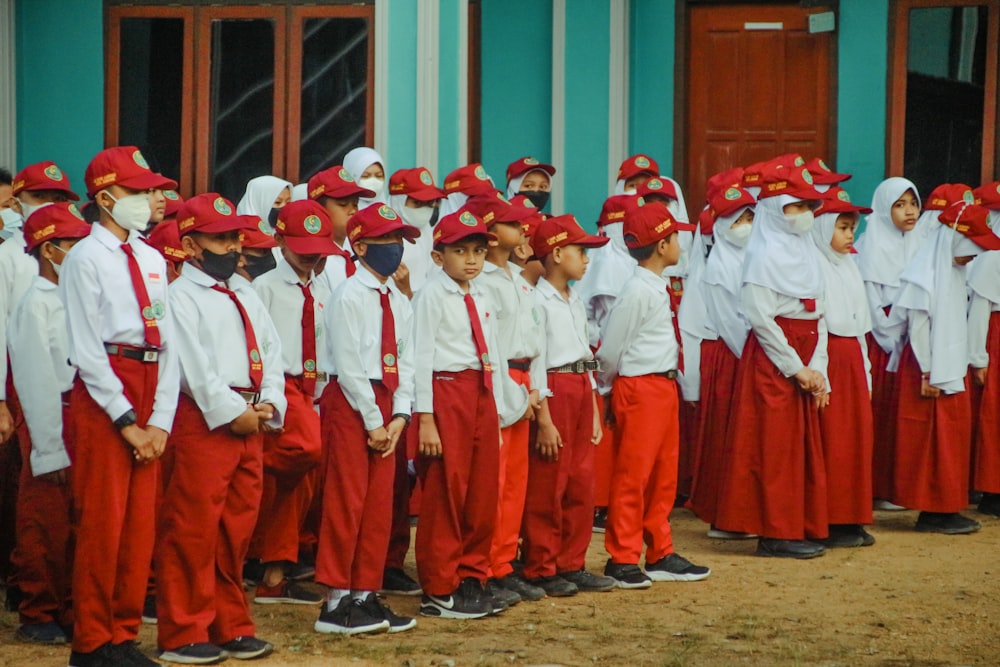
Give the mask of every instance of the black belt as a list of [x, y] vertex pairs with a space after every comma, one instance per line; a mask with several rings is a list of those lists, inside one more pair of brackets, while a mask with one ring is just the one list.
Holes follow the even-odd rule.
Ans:
[[[370, 384], [375, 385], [380, 385], [384, 383], [381, 379], [371, 378], [369, 380]], [[329, 382], [338, 382], [339, 375], [329, 375]]]
[[508, 360], [507, 364], [509, 369], [524, 371], [529, 371], [530, 369], [531, 359], [514, 359]]
[[105, 343], [104, 348], [109, 355], [135, 360], [146, 363], [157, 363], [159, 351], [151, 348], [145, 348], [122, 344]]
[[668, 379], [675, 380], [678, 375], [678, 371], [674, 369], [668, 371], [651, 373], [650, 375], [667, 378]]
[[[315, 380], [318, 382], [327, 382], [329, 377], [327, 373], [322, 371], [317, 371]], [[295, 375], [285, 373], [286, 377], [295, 380], [303, 380], [303, 374]], [[333, 376], [334, 378], [337, 376]]]
[[550, 373], [570, 373], [581, 374], [586, 372], [599, 370], [599, 364], [597, 360], [581, 360], [558, 367], [546, 369]]

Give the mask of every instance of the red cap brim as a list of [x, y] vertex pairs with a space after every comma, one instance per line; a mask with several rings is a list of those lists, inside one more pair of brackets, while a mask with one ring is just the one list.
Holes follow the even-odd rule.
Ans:
[[336, 253], [337, 249], [331, 238], [326, 236], [312, 236], [308, 237], [288, 236], [282, 236], [286, 247], [296, 254], [305, 255], [318, 255], [327, 256]]
[[129, 178], [118, 181], [114, 184], [133, 190], [164, 189], [169, 189], [176, 190], [178, 186], [177, 182], [158, 174], [152, 172], [148, 172]]

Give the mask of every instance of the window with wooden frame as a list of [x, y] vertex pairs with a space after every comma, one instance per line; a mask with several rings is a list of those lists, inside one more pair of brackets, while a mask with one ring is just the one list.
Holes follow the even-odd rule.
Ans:
[[998, 97], [998, 41], [1000, 37], [1000, 0], [895, 0], [891, 10], [889, 125], [887, 148], [888, 173], [909, 177], [924, 195], [941, 183], [960, 182], [974, 186], [994, 179], [1000, 170], [997, 129]]
[[239, 199], [249, 178], [272, 173], [293, 182], [302, 182], [321, 169], [341, 162], [345, 153], [355, 146], [372, 144], [374, 136], [374, 9], [372, 3], [308, 5], [288, 1], [265, 4], [182, 1], [168, 5], [151, 0], [146, 3], [108, 4], [106, 12], [106, 62], [105, 137], [107, 145], [138, 145], [154, 168], [178, 180], [183, 195], [214, 190], [231, 199]]

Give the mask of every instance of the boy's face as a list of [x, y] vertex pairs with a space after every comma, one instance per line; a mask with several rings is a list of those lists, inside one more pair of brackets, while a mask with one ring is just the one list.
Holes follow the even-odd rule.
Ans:
[[486, 259], [487, 247], [485, 239], [469, 239], [444, 246], [442, 251], [432, 250], [432, 257], [437, 265], [442, 267], [443, 271], [451, 278], [457, 282], [464, 283], [473, 279], [481, 273]]
[[654, 176], [651, 174], [644, 171], [625, 180], [624, 185], [625, 192], [633, 192], [640, 186], [644, 184]]
[[663, 241], [666, 243], [665, 259], [668, 266], [676, 265], [679, 262], [681, 251], [678, 232], [674, 232]]
[[275, 239], [282, 252], [282, 256], [295, 271], [300, 275], [309, 275], [316, 267], [322, 256], [318, 254], [303, 254], [297, 253], [288, 248], [283, 237], [279, 234], [275, 234]]
[[909, 232], [914, 228], [917, 222], [920, 212], [916, 197], [911, 190], [907, 190], [902, 196], [893, 203], [891, 210], [891, 218], [894, 225], [902, 232]]
[[501, 248], [508, 251], [512, 251], [519, 247], [525, 240], [525, 236], [523, 228], [521, 224], [516, 221], [511, 223], [495, 223], [490, 227], [490, 231], [498, 236], [497, 245]]
[[358, 196], [342, 198], [324, 197], [322, 203], [332, 221], [332, 234], [333, 238], [339, 245], [346, 237], [348, 220], [358, 211]]
[[854, 235], [858, 220], [857, 214], [840, 214], [836, 220], [834, 229], [830, 244], [832, 249], [836, 252], [842, 254], [846, 254], [850, 253], [853, 247]]
[[583, 246], [576, 244], [571, 244], [566, 246], [555, 248], [552, 252], [552, 260], [557, 267], [561, 270], [567, 279], [577, 281], [582, 279], [586, 271], [587, 265], [589, 261], [586, 250]]
[[151, 189], [149, 192], [149, 203], [151, 211], [150, 223], [156, 224], [160, 222], [164, 219], [166, 207], [166, 200], [161, 189]]
[[235, 231], [215, 233], [192, 233], [182, 237], [182, 247], [191, 259], [195, 260], [196, 266], [200, 266], [205, 250], [218, 255], [222, 255], [234, 252], [241, 252], [240, 232]]
[[19, 211], [20, 209], [19, 203], [12, 193], [12, 185], [4, 183], [0, 183], [0, 209], [12, 208], [13, 207]]

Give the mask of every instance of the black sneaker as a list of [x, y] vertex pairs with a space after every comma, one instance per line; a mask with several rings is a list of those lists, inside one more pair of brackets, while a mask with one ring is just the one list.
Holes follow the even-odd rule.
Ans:
[[315, 573], [315, 566], [311, 564], [302, 562], [298, 562], [289, 564], [285, 569], [285, 578], [292, 582], [306, 581], [314, 579]]
[[222, 650], [216, 645], [207, 642], [189, 644], [173, 649], [163, 650], [160, 654], [160, 659], [170, 663], [199, 665], [204, 664], [215, 664], [225, 660]]
[[977, 506], [977, 511], [980, 513], [996, 517], [1000, 517], [1000, 494], [984, 492]]
[[254, 587], [263, 580], [265, 567], [261, 559], [246, 559], [242, 570], [244, 586], [247, 589]]
[[808, 559], [820, 556], [825, 553], [825, 549], [821, 544], [804, 540], [785, 540], [761, 537], [758, 542], [758, 546], [755, 555], [763, 557], [781, 557], [799, 559]]
[[64, 630], [58, 624], [51, 622], [31, 624], [24, 624], [20, 626], [16, 632], [16, 638], [22, 641], [39, 644], [66, 644], [69, 640]]
[[249, 660], [264, 657], [272, 653], [274, 649], [273, 645], [266, 641], [251, 636], [249, 637], [238, 637], [219, 646], [221, 650], [223, 657], [230, 657], [241, 660]]
[[543, 590], [548, 597], [567, 597], [575, 595], [579, 592], [579, 588], [571, 582], [557, 575], [532, 578], [526, 578], [523, 580], [531, 586], [539, 588]]
[[307, 589], [300, 585], [284, 579], [277, 586], [269, 587], [259, 584], [256, 589], [254, 602], [258, 604], [288, 604], [317, 605], [324, 601], [324, 596]]
[[451, 595], [443, 596], [423, 595], [420, 607], [420, 614], [426, 616], [459, 619], [470, 619], [481, 618], [493, 613], [493, 600], [484, 597], [481, 586], [474, 586], [467, 584], [465, 580]]
[[546, 593], [544, 589], [527, 583], [522, 577], [515, 573], [512, 573], [504, 577], [492, 581], [494, 588], [501, 587], [518, 594], [523, 600], [534, 601], [538, 601], [546, 597]]
[[157, 612], [156, 595], [147, 595], [145, 598], [141, 618], [142, 622], [148, 624], [156, 625], [158, 621], [157, 618]]
[[385, 568], [383, 576], [383, 583], [381, 592], [386, 593], [411, 596], [421, 595], [422, 591], [420, 584], [407, 574], [400, 568]]
[[974, 533], [982, 527], [979, 522], [964, 516], [959, 513], [949, 513], [921, 512], [914, 529], [919, 532], [932, 532], [952, 535]]
[[20, 603], [24, 598], [24, 594], [17, 585], [8, 585], [6, 589], [5, 602], [5, 607], [6, 611], [15, 612], [19, 611]]
[[370, 593], [366, 599], [361, 604], [370, 615], [377, 618], [381, 616], [388, 624], [388, 634], [397, 633], [406, 631], [416, 627], [417, 623], [415, 619], [411, 617], [396, 615], [384, 600], [379, 599], [376, 594]]
[[131, 667], [160, 667], [160, 663], [153, 660], [148, 657], [138, 648], [138, 644], [134, 640], [120, 643], [112, 646], [119, 656], [119, 664]]
[[69, 662], [69, 667], [121, 667], [128, 664], [115, 646], [109, 642], [90, 652], [82, 652], [72, 651]]
[[604, 571], [605, 576], [613, 579], [616, 583], [617, 587], [625, 589], [643, 589], [652, 587], [652, 579], [642, 571], [637, 564], [622, 564], [614, 563], [609, 558]]
[[484, 587], [485, 596], [492, 599], [494, 614], [499, 613], [517, 604], [522, 601], [522, 597], [516, 592], [495, 584], [495, 580], [488, 580]]
[[595, 575], [583, 569], [582, 570], [557, 573], [559, 576], [573, 584], [582, 592], [605, 592], [613, 590], [617, 587], [617, 581], [611, 577], [605, 576]]
[[647, 562], [645, 568], [646, 575], [653, 581], [698, 581], [707, 578], [711, 572], [708, 567], [695, 565], [677, 553], [672, 553], [652, 563]]
[[391, 625], [381, 613], [375, 614], [367, 607], [354, 599], [349, 595], [344, 595], [333, 610], [328, 610], [328, 604], [324, 603], [319, 618], [314, 625], [314, 630], [319, 633], [332, 634], [352, 635], [388, 631]]
[[605, 533], [606, 531], [607, 514], [608, 512], [607, 508], [595, 508], [593, 524], [593, 533]]
[[863, 546], [864, 540], [863, 536], [857, 530], [858, 526], [851, 524], [835, 524], [828, 527], [829, 533], [826, 539], [815, 540], [827, 548], [851, 548]]

